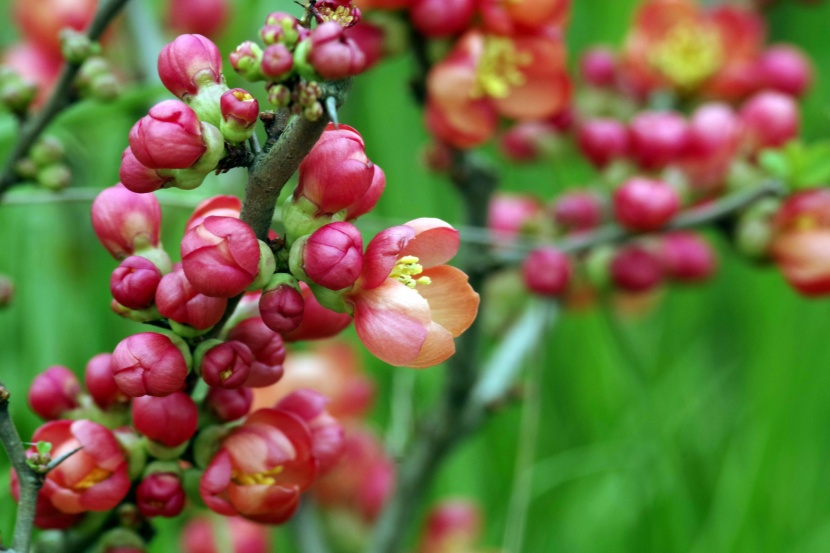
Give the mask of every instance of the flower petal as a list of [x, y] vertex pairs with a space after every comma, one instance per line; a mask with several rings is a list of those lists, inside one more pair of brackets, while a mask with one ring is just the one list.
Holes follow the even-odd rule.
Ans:
[[455, 347], [452, 335], [449, 331], [440, 325], [433, 322], [429, 328], [427, 338], [416, 358], [411, 362], [407, 364], [408, 367], [415, 368], [424, 368], [438, 365], [447, 359], [455, 353]]
[[415, 236], [403, 248], [400, 252], [400, 256], [412, 255], [419, 258], [419, 262], [424, 268], [428, 268], [443, 264], [450, 260], [458, 251], [460, 240], [458, 231], [449, 224], [442, 220], [434, 218], [420, 218], [404, 223], [415, 230]]
[[360, 280], [360, 286], [365, 289], [371, 289], [381, 285], [391, 272], [401, 252], [415, 235], [415, 229], [407, 225], [402, 225], [383, 230], [379, 233], [369, 242], [364, 255], [364, 268]]
[[428, 301], [432, 321], [447, 329], [455, 338], [466, 330], [475, 319], [480, 301], [479, 294], [475, 292], [469, 284], [467, 275], [459, 269], [445, 265], [441, 265], [424, 271], [422, 275], [431, 278], [431, 283], [427, 285], [418, 285], [416, 289], [421, 296]]
[[360, 339], [370, 352], [380, 359], [392, 365], [405, 366], [417, 357], [427, 337], [427, 329], [430, 323], [429, 306], [426, 300], [415, 291], [392, 279], [386, 279], [383, 284], [370, 290], [364, 290], [353, 299], [355, 307], [354, 317], [356, 330]]

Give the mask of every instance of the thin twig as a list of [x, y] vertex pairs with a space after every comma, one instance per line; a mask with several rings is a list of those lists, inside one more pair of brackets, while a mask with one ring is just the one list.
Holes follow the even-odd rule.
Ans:
[[[10, 187], [19, 181], [15, 168], [16, 164], [27, 155], [31, 148], [45, 129], [60, 112], [73, 103], [74, 99], [71, 89], [82, 64], [67, 61], [64, 65], [61, 73], [49, 99], [37, 116], [28, 120], [22, 128], [21, 133], [0, 174], [0, 197]], [[106, 0], [101, 3], [87, 32], [87, 37], [92, 41], [96, 41], [100, 38], [104, 31], [128, 0]]]
[[10, 394], [0, 380], [0, 440], [18, 477], [19, 485], [19, 499], [12, 543], [12, 550], [21, 553], [29, 552], [36, 510], [37, 497], [43, 482], [43, 475], [37, 473], [28, 465], [24, 447], [9, 411]]

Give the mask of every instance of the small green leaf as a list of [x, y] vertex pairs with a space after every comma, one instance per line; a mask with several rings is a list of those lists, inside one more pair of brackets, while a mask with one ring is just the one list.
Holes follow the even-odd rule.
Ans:
[[791, 163], [787, 154], [779, 150], [765, 149], [759, 154], [759, 163], [762, 169], [772, 176], [785, 181], [789, 181], [792, 170]]
[[50, 455], [52, 447], [52, 443], [46, 442], [41, 441], [36, 443], [36, 449], [39, 455], [43, 457]]

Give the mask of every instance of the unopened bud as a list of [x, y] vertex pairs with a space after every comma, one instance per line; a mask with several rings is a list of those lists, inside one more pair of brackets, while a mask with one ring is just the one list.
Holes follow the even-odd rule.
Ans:
[[283, 273], [277, 273], [272, 279], [263, 292], [259, 302], [260, 315], [266, 326], [275, 332], [280, 333], [289, 332], [296, 329], [302, 321], [304, 310], [304, 300], [297, 280], [290, 275]]
[[232, 143], [240, 143], [249, 139], [254, 132], [259, 113], [259, 106], [257, 100], [248, 92], [239, 88], [229, 90], [223, 94], [220, 100], [220, 107], [222, 115], [222, 120], [220, 124], [220, 130], [225, 140]]
[[39, 184], [52, 191], [59, 191], [65, 189], [71, 184], [72, 174], [68, 166], [64, 164], [53, 164], [38, 171], [36, 179]]
[[88, 36], [71, 28], [67, 27], [60, 31], [61, 51], [63, 56], [66, 61], [73, 64], [82, 64], [88, 57], [100, 54], [100, 45], [90, 40]]
[[233, 69], [245, 79], [251, 81], [263, 80], [263, 75], [261, 66], [263, 53], [261, 48], [256, 44], [250, 41], [246, 41], [241, 44], [230, 54], [229, 58]]

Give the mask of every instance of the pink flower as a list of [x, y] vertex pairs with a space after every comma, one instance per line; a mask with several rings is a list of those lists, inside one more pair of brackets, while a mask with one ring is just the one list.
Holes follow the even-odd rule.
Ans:
[[352, 285], [358, 279], [363, 267], [363, 245], [362, 236], [355, 226], [347, 222], [335, 222], [324, 226], [317, 230], [308, 237], [302, 250], [302, 269], [311, 280], [319, 285], [332, 290], [339, 290]]
[[279, 381], [283, 374], [283, 364], [286, 352], [284, 343], [281, 336], [266, 326], [262, 319], [258, 317], [252, 317], [242, 321], [233, 327], [228, 334], [228, 340], [236, 340], [246, 345], [254, 356], [248, 377], [244, 384], [250, 387], [259, 387], [271, 385]]
[[158, 200], [151, 194], [138, 194], [127, 189], [119, 183], [100, 192], [92, 204], [91, 215], [93, 228], [99, 240], [115, 259], [121, 260], [133, 254], [136, 250], [151, 247], [158, 248], [161, 219], [161, 212]]
[[825, 188], [817, 188], [802, 191], [787, 198], [776, 215], [774, 223], [775, 234], [772, 244], [772, 254], [785, 278], [792, 287], [804, 296], [821, 296], [830, 294], [830, 191]]
[[344, 27], [334, 21], [328, 21], [317, 26], [310, 34], [311, 46], [309, 61], [320, 76], [328, 80], [342, 79], [359, 74], [366, 68], [366, 57], [356, 43], [344, 34]]
[[[35, 432], [31, 441], [35, 443], [40, 441], [52, 444], [51, 455], [54, 459], [82, 447], [47, 474], [40, 495], [46, 497], [54, 507], [65, 513], [72, 514], [88, 511], [107, 511], [117, 506], [130, 490], [130, 481], [127, 471], [127, 462], [112, 432], [102, 425], [86, 420], [60, 420], [46, 423]], [[36, 445], [29, 449], [30, 454], [36, 454]]]
[[614, 193], [613, 202], [615, 216], [620, 225], [630, 230], [643, 231], [649, 231], [661, 228], [672, 219], [679, 210], [680, 206], [679, 196], [673, 187], [664, 181], [638, 177], [632, 177], [621, 185]]
[[126, 404], [131, 399], [119, 389], [115, 381], [111, 365], [112, 353], [102, 353], [92, 357], [85, 367], [84, 382], [89, 393], [96, 405], [105, 411], [115, 406]]
[[157, 516], [170, 517], [178, 516], [184, 508], [185, 496], [181, 481], [175, 473], [161, 473], [157, 472], [149, 475], [143, 479], [136, 489], [136, 503], [141, 514], [148, 518]]
[[479, 296], [467, 283], [467, 275], [459, 270], [443, 264], [454, 256], [458, 249], [459, 239], [457, 231], [446, 223], [437, 219], [422, 218], [381, 232], [369, 243], [365, 253], [363, 273], [353, 289], [345, 295], [346, 302], [351, 305], [358, 336], [370, 352], [388, 364], [421, 368], [442, 363], [456, 351], [453, 338], [459, 336], [472, 324], [478, 310]]
[[132, 422], [136, 430], [148, 438], [170, 448], [176, 447], [188, 441], [195, 433], [198, 421], [198, 409], [192, 398], [184, 392], [175, 392], [164, 397], [141, 396], [132, 400]]
[[301, 389], [291, 393], [279, 401], [274, 408], [278, 410], [285, 411], [301, 418], [308, 426], [311, 433], [313, 454], [319, 463], [320, 473], [325, 472], [332, 468], [339, 459], [344, 444], [343, 429], [339, 422], [327, 412], [326, 407], [329, 402], [328, 398], [316, 391], [309, 389]]
[[31, 409], [44, 420], [53, 420], [61, 418], [62, 414], [80, 406], [79, 399], [81, 391], [80, 384], [74, 373], [64, 366], [51, 366], [35, 378], [30, 388], [28, 398]]
[[198, 292], [189, 281], [178, 263], [173, 271], [162, 277], [156, 291], [155, 302], [160, 314], [178, 323], [191, 326], [199, 330], [205, 330], [215, 325], [222, 317], [227, 305], [227, 298], [207, 296]]
[[185, 274], [194, 288], [207, 296], [228, 298], [240, 294], [253, 283], [259, 273], [260, 253], [259, 243], [251, 227], [235, 217], [210, 216], [184, 236], [181, 243], [182, 266]]
[[240, 88], [236, 88], [227, 91], [220, 97], [220, 105], [222, 120], [220, 128], [226, 140], [237, 143], [247, 140], [253, 134], [255, 125], [258, 121], [259, 109], [258, 101], [248, 92]]
[[208, 216], [222, 216], [239, 218], [242, 207], [242, 202], [238, 197], [227, 195], [217, 195], [204, 200], [197, 205], [187, 222], [185, 228], [185, 234], [203, 222]]
[[305, 300], [301, 292], [296, 285], [286, 281], [276, 281], [268, 284], [263, 291], [258, 304], [260, 315], [266, 326], [275, 332], [284, 333], [296, 330], [303, 321], [305, 305]]
[[225, 438], [203, 474], [200, 483], [200, 495], [210, 509], [226, 516], [240, 515], [256, 522], [275, 524], [284, 522], [293, 515], [299, 503], [300, 494], [310, 486], [316, 475], [316, 461], [313, 456], [311, 434], [305, 423], [297, 416], [273, 409], [263, 409], [252, 414], [241, 426], [237, 427]]

